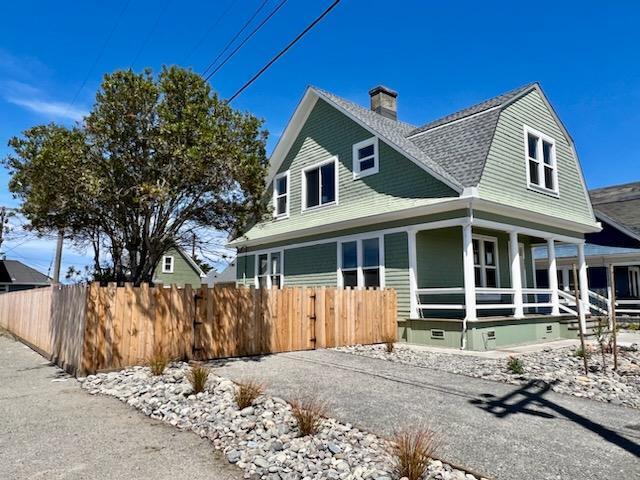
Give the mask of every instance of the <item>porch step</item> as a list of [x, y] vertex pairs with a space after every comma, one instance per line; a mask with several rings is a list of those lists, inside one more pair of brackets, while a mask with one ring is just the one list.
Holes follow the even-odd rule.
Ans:
[[[586, 327], [585, 336], [589, 337], [593, 337], [595, 335], [595, 331], [600, 321], [601, 322], [608, 322], [607, 317], [603, 316], [595, 316], [591, 316], [586, 318]], [[560, 321], [561, 325], [562, 324], [568, 325], [567, 329], [570, 331], [575, 331], [577, 335], [579, 331], [579, 324], [577, 318], [573, 317], [574, 318], [565, 319]]]

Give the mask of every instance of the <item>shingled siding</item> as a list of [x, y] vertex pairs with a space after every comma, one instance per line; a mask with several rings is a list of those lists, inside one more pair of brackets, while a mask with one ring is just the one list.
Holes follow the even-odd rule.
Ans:
[[[548, 215], [592, 225], [594, 220], [590, 212], [587, 194], [580, 181], [579, 166], [568, 141], [538, 92], [533, 91], [505, 109], [501, 114], [479, 186], [479, 194], [483, 198]], [[559, 182], [559, 198], [527, 189], [525, 148], [523, 128], [525, 124], [555, 139]]]
[[337, 246], [335, 242], [289, 249], [285, 250], [284, 257], [284, 281], [286, 286], [336, 286], [337, 282]]

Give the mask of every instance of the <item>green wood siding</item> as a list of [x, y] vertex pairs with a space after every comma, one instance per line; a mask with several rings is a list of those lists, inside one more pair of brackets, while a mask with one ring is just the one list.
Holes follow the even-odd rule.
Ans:
[[335, 242], [284, 250], [284, 284], [287, 286], [302, 285], [309, 286], [336, 286], [337, 282], [337, 246]]
[[[379, 173], [357, 180], [353, 180], [352, 163], [352, 147], [356, 143], [374, 136], [369, 132], [322, 100], [318, 100], [280, 167], [278, 173], [290, 170], [290, 219], [268, 220], [254, 227], [245, 235], [249, 238], [259, 238], [309, 227], [433, 203], [433, 198], [458, 197], [456, 192], [426, 172], [383, 142], [379, 141]], [[302, 170], [306, 167], [323, 161], [334, 156], [338, 157], [338, 204], [301, 213], [302, 203], [301, 192]]]
[[254, 285], [255, 265], [255, 255], [244, 255], [237, 257], [237, 266], [236, 273], [237, 283], [241, 285], [250, 286]]
[[193, 286], [199, 286], [203, 283], [206, 283], [206, 279], [200, 277], [199, 273], [195, 270], [186, 258], [176, 249], [171, 249], [164, 254], [174, 256], [174, 268], [173, 273], [163, 273], [161, 263], [157, 266], [154, 272], [154, 282], [168, 285], [171, 284], [182, 286], [189, 284]]
[[462, 227], [451, 227], [451, 228], [423, 231], [418, 232], [416, 236], [417, 266], [417, 282], [419, 288], [452, 287], [460, 287], [464, 285], [463, 274], [462, 241]]
[[409, 279], [408, 270], [408, 251], [407, 234], [403, 232], [389, 234], [384, 236], [385, 274], [385, 286], [388, 288], [393, 288], [397, 290], [398, 313], [400, 317], [408, 318], [410, 309]]
[[[568, 141], [538, 92], [534, 90], [505, 109], [501, 114], [479, 186], [479, 195], [486, 199], [544, 214], [592, 225], [595, 221], [590, 211], [588, 196], [580, 180], [580, 168]], [[525, 149], [523, 128], [525, 124], [553, 138], [556, 145], [556, 154], [558, 169], [559, 199], [527, 188]]]

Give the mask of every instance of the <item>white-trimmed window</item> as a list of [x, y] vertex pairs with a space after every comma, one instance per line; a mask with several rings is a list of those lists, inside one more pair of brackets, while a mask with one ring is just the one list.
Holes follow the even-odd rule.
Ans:
[[378, 146], [378, 139], [376, 136], [353, 145], [353, 152], [352, 167], [354, 180], [378, 173], [379, 169]]
[[255, 282], [256, 288], [273, 288], [271, 287], [281, 288], [284, 280], [283, 275], [282, 261], [283, 255], [283, 251], [273, 251], [271, 252], [263, 253], [256, 255], [255, 259], [256, 263], [255, 268], [256, 273]]
[[274, 180], [273, 197], [274, 217], [279, 218], [285, 218], [289, 216], [289, 172], [288, 170], [277, 175]]
[[316, 208], [337, 203], [338, 193], [337, 156], [330, 159], [306, 168], [302, 172], [302, 210]]
[[338, 258], [339, 262], [338, 275], [338, 282], [340, 287], [362, 288], [375, 287], [381, 288], [384, 286], [383, 251], [383, 244], [382, 237], [373, 237], [344, 241], [338, 243]]
[[168, 255], [164, 255], [162, 261], [162, 273], [168, 273], [170, 274], [174, 272], [174, 262], [175, 264], [174, 256]]
[[472, 239], [473, 247], [475, 282], [476, 286], [494, 288], [499, 287], [498, 245], [496, 238], [474, 235]]
[[556, 154], [555, 141], [550, 137], [529, 127], [525, 126], [524, 131], [526, 159], [527, 180], [527, 184], [529, 188], [551, 194], [558, 195], [558, 180]]

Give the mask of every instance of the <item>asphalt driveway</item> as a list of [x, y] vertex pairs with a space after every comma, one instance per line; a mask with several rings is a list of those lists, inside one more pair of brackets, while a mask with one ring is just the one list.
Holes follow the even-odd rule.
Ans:
[[151, 420], [116, 399], [89, 395], [80, 389], [78, 382], [22, 344], [0, 335], [0, 479], [147, 479], [152, 480], [187, 479], [232, 480], [242, 478], [241, 471], [216, 454], [209, 442], [190, 432], [182, 432], [163, 423]]
[[328, 350], [287, 353], [251, 359], [243, 359], [219, 362], [216, 368], [217, 373], [235, 379], [251, 377], [266, 382], [271, 393], [288, 399], [309, 394], [323, 397], [330, 402], [332, 416], [378, 434], [388, 434], [399, 427], [425, 424], [438, 432], [440, 443], [439, 455], [445, 460], [500, 479], [621, 479], [640, 478], [640, 411], [559, 394], [548, 390], [544, 384], [531, 384], [525, 388], [428, 369], [415, 367]]

